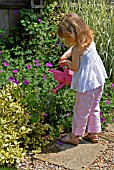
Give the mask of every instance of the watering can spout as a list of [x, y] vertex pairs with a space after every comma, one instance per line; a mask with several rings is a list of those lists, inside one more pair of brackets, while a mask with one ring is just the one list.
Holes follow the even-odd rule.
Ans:
[[49, 69], [48, 68], [48, 72], [53, 73], [54, 71], [55, 70]]

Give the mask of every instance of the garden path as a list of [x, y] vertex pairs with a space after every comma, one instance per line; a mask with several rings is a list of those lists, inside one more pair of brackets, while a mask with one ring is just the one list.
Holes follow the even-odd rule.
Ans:
[[[114, 140], [114, 136], [113, 135], [109, 135], [108, 131], [113, 132], [114, 132], [114, 124], [113, 124], [108, 127], [107, 132], [103, 133], [100, 134], [100, 139], [99, 143], [93, 144], [92, 143], [88, 141], [82, 140], [78, 146], [71, 145], [69, 144], [65, 144], [58, 141], [58, 140], [53, 142], [52, 144], [45, 148], [44, 148], [42, 153], [35, 156], [36, 158], [49, 163], [54, 164], [58, 166], [63, 167], [70, 170], [89, 170], [90, 165], [103, 153], [105, 152], [108, 147], [108, 142], [106, 141], [109, 137], [109, 139], [112, 144], [111, 146], [113, 150], [114, 145], [113, 144]], [[103, 140], [106, 139], [105, 141]], [[112, 163], [113, 165], [113, 162]]]

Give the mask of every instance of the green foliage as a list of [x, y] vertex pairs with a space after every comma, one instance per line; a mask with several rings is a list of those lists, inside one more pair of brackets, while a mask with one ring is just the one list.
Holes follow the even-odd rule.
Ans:
[[[19, 163], [24, 157], [27, 151], [28, 150], [33, 152], [35, 151], [40, 152], [42, 147], [51, 141], [57, 134], [55, 136], [56, 128], [57, 127], [53, 127], [54, 124], [54, 119], [49, 121], [49, 117], [51, 117], [52, 111], [51, 109], [50, 114], [45, 112], [46, 108], [46, 106], [44, 110], [45, 103], [45, 101], [47, 105], [47, 100], [45, 100], [43, 104], [43, 99], [39, 99], [38, 93], [33, 89], [23, 89], [26, 91], [23, 91], [22, 86], [21, 84], [16, 85], [11, 83], [3, 88], [0, 93], [0, 106], [1, 104], [0, 111], [0, 160], [0, 164], [6, 164], [10, 165], [12, 164]], [[29, 100], [30, 100], [32, 104], [31, 106]], [[23, 92], [26, 92], [26, 94], [23, 94]], [[26, 97], [23, 97], [23, 95], [26, 95]], [[57, 122], [56, 118], [55, 122]], [[59, 130], [58, 128], [58, 132], [59, 134]], [[48, 109], [48, 104], [47, 107]]]
[[48, 5], [53, 4], [55, 1], [57, 3], [59, 1], [55, 0], [45, 0], [45, 4]]
[[108, 125], [109, 124], [113, 122], [114, 120], [114, 112], [113, 114], [114, 106], [114, 84], [112, 83], [108, 80], [105, 84], [104, 88], [104, 92], [102, 97], [101, 100], [100, 104], [101, 110], [100, 115], [101, 113], [101, 118], [102, 128], [106, 128]]
[[[0, 134], [0, 164], [4, 164], [5, 163], [9, 164], [13, 164], [16, 162], [20, 162], [20, 160], [22, 160], [26, 152], [25, 151], [25, 147], [26, 149], [28, 142], [29, 144], [29, 139], [27, 136], [27, 135], [31, 130], [28, 124], [29, 118], [29, 116], [24, 114], [24, 110], [17, 101], [15, 103], [14, 98], [13, 99], [11, 93], [13, 89], [12, 86], [7, 86], [7, 87], [2, 89], [0, 93]], [[25, 145], [22, 145], [23, 144]]]
[[9, 167], [3, 166], [5, 167], [1, 166], [0, 165], [0, 170], [16, 170], [16, 168], [14, 167]]

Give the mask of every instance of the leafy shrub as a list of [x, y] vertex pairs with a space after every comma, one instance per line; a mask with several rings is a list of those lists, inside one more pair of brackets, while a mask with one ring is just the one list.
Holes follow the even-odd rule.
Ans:
[[[48, 114], [43, 112], [43, 107], [40, 108], [40, 104], [43, 100], [39, 102], [39, 99], [37, 102], [36, 98], [38, 98], [35, 91], [31, 89], [31, 95], [28, 96], [27, 91], [26, 89], [25, 91], [27, 96], [26, 96], [26, 100], [24, 100], [23, 95], [21, 88], [21, 84], [18, 84], [18, 86], [14, 83], [13, 85], [12, 83], [2, 88], [0, 95], [0, 106], [1, 104], [0, 111], [0, 161], [0, 165], [5, 164], [9, 164], [7, 165], [18, 163], [22, 160], [27, 152], [27, 150], [31, 151], [32, 150], [37, 150], [37, 152], [40, 152], [42, 147], [51, 141], [55, 135], [55, 128], [57, 127], [53, 127], [49, 122], [50, 121], [45, 122], [48, 116]], [[33, 105], [29, 106], [29, 101], [26, 104], [28, 98], [27, 97], [30, 97], [30, 100], [34, 97], [32, 101]], [[31, 108], [29, 111], [29, 107]]]
[[101, 110], [100, 114], [101, 116], [101, 120], [102, 128], [106, 128], [108, 125], [109, 124], [113, 122], [114, 120], [114, 111], [113, 113], [114, 109], [114, 84], [112, 83], [111, 83], [108, 79], [106, 83], [105, 83], [103, 96], [102, 96], [100, 104]]
[[4, 164], [5, 163], [9, 164], [13, 164], [16, 162], [20, 162], [20, 160], [22, 160], [26, 152], [25, 150], [30, 139], [27, 136], [27, 135], [31, 130], [29, 125], [28, 124], [29, 120], [29, 116], [24, 114], [24, 110], [18, 102], [18, 101], [15, 102], [11, 95], [11, 91], [13, 90], [12, 86], [6, 86], [8, 87], [4, 89], [4, 87], [0, 92], [0, 128], [0, 164]]

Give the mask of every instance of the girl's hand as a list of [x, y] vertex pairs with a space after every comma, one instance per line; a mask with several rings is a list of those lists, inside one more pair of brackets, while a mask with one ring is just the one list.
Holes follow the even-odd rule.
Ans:
[[67, 59], [67, 57], [66, 57], [63, 55], [62, 55], [59, 60], [59, 62], [61, 62]]
[[59, 65], [63, 67], [67, 65], [67, 60], [65, 59], [63, 60], [62, 60], [57, 63], [61, 64]]
[[67, 60], [67, 58], [69, 58], [72, 54], [72, 50], [73, 46], [71, 47], [60, 57], [59, 62], [64, 61], [62, 60]]

